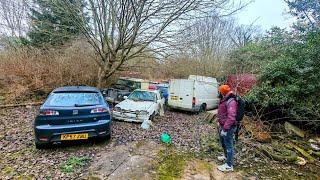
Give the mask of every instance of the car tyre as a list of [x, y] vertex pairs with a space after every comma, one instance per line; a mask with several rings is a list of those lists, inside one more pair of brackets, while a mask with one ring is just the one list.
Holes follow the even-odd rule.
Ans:
[[207, 107], [206, 104], [202, 104], [199, 110], [199, 113], [201, 113], [205, 112]]
[[39, 143], [35, 143], [36, 149], [48, 149], [50, 146], [50, 144], [46, 143], [47, 144]]
[[155, 117], [155, 111], [149, 118], [150, 121], [153, 121]]

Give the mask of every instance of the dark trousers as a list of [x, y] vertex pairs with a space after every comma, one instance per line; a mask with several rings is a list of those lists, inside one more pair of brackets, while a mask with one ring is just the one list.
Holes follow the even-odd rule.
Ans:
[[234, 126], [227, 131], [227, 135], [226, 136], [222, 136], [220, 132], [220, 142], [223, 148], [225, 157], [226, 157], [226, 162], [229, 166], [233, 166], [234, 152], [234, 148], [233, 139], [237, 128]]

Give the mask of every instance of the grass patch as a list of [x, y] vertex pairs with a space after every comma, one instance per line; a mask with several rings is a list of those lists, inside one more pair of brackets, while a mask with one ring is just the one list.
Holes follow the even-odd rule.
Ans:
[[68, 158], [68, 160], [60, 166], [61, 171], [67, 173], [71, 173], [75, 171], [75, 169], [79, 167], [84, 165], [86, 163], [84, 162], [90, 159], [87, 157], [70, 157], [72, 158]]
[[187, 154], [185, 154], [178, 152], [171, 147], [167, 147], [165, 150], [161, 150], [158, 154], [159, 160], [156, 169], [157, 179], [161, 180], [165, 180], [176, 179], [180, 177], [183, 170], [186, 162], [189, 158]]
[[15, 171], [14, 170], [13, 168], [9, 166], [5, 166], [2, 170], [2, 174], [9, 175], [7, 174], [11, 174]]

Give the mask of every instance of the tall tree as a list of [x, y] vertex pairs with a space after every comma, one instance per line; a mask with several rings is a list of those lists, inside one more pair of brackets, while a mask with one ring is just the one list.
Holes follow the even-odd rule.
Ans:
[[[174, 35], [177, 29], [180, 29], [181, 24], [200, 16], [206, 16], [209, 11], [226, 11], [230, 10], [230, 5], [233, 0], [219, 0], [215, 1], [209, 0], [86, 0], [87, 4], [81, 13], [80, 3], [74, 4], [69, 1], [56, 1], [56, 6], [61, 11], [70, 14], [72, 19], [83, 35], [92, 46], [98, 57], [95, 62], [100, 66], [99, 79], [99, 86], [104, 79], [109, 77], [117, 71], [125, 62], [151, 52], [160, 52], [159, 48], [166, 44], [168, 39]], [[83, 11], [88, 14], [89, 20], [84, 16]]]
[[320, 28], [320, 1], [318, 0], [285, 0], [285, 1], [288, 5], [290, 9], [290, 13], [294, 16], [298, 18], [298, 22], [295, 26], [298, 30], [302, 31], [302, 32], [311, 30], [316, 28]]
[[21, 37], [24, 35], [28, 28], [27, 19], [28, 8], [28, 4], [27, 0], [18, 0], [14, 1], [6, 0], [1, 0], [0, 3], [0, 21], [1, 19], [0, 25], [1, 33], [2, 33], [9, 36], [17, 38]]
[[198, 73], [208, 74], [211, 73], [216, 75], [217, 71], [221, 71], [222, 63], [225, 59], [227, 55], [233, 48], [233, 42], [229, 36], [232, 32], [235, 24], [233, 18], [220, 18], [219, 15], [212, 15], [212, 17], [201, 19], [190, 25], [188, 24], [184, 30], [176, 36], [177, 40], [177, 48], [178, 50], [173, 56], [177, 59], [187, 60], [197, 62], [198, 65], [192, 68], [197, 69]]
[[[31, 31], [27, 33], [30, 40], [31, 45], [39, 47], [44, 47], [42, 46], [50, 45], [55, 46], [64, 44], [65, 42], [74, 37], [79, 35], [80, 31], [72, 18], [68, 12], [61, 11], [54, 5], [60, 1], [68, 1], [71, 5], [76, 3], [74, 0], [35, 0], [31, 9], [31, 18], [32, 24]], [[83, 6], [82, 1], [80, 1], [81, 7]]]

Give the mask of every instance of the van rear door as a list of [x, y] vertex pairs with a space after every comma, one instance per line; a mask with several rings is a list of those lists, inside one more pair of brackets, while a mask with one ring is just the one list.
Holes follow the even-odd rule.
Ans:
[[186, 109], [192, 109], [192, 101], [194, 89], [194, 80], [180, 79], [175, 79], [170, 82], [169, 93], [169, 97], [168, 102], [169, 106], [176, 107], [178, 107]]

